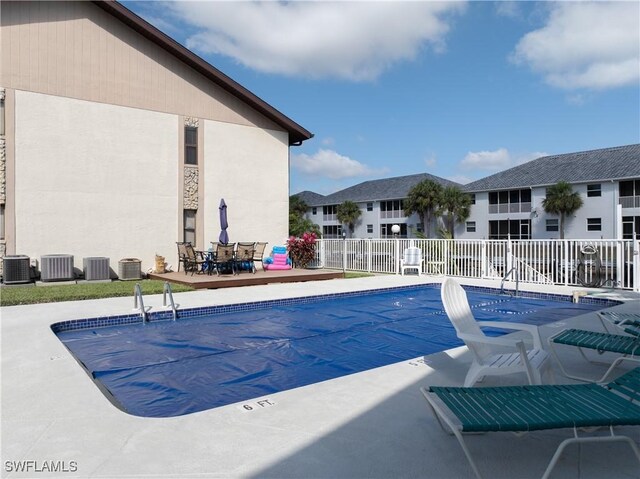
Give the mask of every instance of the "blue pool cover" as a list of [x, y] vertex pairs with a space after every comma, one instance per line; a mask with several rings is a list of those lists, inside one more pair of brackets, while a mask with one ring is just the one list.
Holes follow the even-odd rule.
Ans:
[[[461, 344], [443, 311], [439, 289], [426, 287], [420, 289], [380, 292], [366, 295], [326, 299], [301, 304], [183, 319], [59, 332], [58, 336], [117, 405], [130, 414], [149, 417], [165, 417], [182, 415], [250, 399], [441, 351]], [[543, 324], [602, 308], [598, 305], [501, 296], [470, 292], [468, 296], [477, 318]], [[487, 334], [502, 334], [498, 329]]]

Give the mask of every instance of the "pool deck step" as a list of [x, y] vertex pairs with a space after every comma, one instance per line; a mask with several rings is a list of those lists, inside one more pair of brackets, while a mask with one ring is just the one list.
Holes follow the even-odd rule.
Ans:
[[344, 278], [344, 273], [341, 271], [321, 269], [294, 269], [286, 271], [265, 271], [259, 270], [254, 274], [244, 271], [236, 275], [228, 274], [215, 275], [199, 274], [185, 274], [183, 271], [160, 274], [149, 273], [149, 279], [161, 280], [190, 286], [196, 289], [212, 289], [243, 286], [262, 285], [276, 283], [281, 283], [314, 281], [336, 279]]

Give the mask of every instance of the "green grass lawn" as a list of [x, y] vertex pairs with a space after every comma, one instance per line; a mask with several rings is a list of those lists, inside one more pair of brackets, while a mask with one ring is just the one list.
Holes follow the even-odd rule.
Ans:
[[[20, 305], [53, 302], [82, 300], [126, 296], [132, 296], [136, 282], [128, 281], [115, 281], [108, 283], [86, 283], [66, 285], [28, 286], [13, 286], [0, 288], [0, 306]], [[164, 281], [156, 280], [141, 280], [140, 283], [143, 294], [159, 294], [163, 292]], [[195, 290], [190, 287], [176, 284], [172, 284], [173, 293]]]
[[[95, 299], [125, 296], [132, 296], [136, 281], [114, 281], [109, 283], [86, 283], [66, 285], [28, 286], [13, 286], [0, 288], [0, 306], [24, 305], [41, 303]], [[141, 280], [140, 283], [143, 294], [162, 294], [164, 281], [156, 280]], [[346, 272], [345, 278], [356, 278], [372, 276], [374, 274], [363, 272]], [[172, 283], [172, 290], [175, 293], [195, 290], [190, 287]]]
[[346, 279], [350, 279], [357, 278], [374, 276], [374, 274], [365, 272], [345, 272], [345, 277]]

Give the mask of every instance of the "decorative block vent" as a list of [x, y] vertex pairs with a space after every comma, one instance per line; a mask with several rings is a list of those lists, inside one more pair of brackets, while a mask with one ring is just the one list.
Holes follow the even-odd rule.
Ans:
[[110, 263], [108, 257], [85, 257], [83, 260], [83, 266], [84, 276], [86, 281], [106, 280], [110, 279]]
[[141, 260], [134, 258], [126, 258], [119, 261], [118, 268], [118, 273], [119, 279], [124, 280], [132, 280], [141, 278]]
[[29, 256], [23, 255], [11, 255], [3, 257], [3, 280], [5, 284], [11, 284], [28, 283], [31, 281], [30, 272], [30, 260]]
[[74, 259], [73, 255], [63, 254], [54, 254], [52, 255], [43, 255], [41, 258], [41, 279], [43, 282], [56, 281], [66, 281], [75, 279], [73, 268], [74, 264]]

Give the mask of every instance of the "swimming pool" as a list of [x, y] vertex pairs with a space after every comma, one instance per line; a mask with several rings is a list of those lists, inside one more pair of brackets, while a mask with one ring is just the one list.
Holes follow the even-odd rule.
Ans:
[[[141, 324], [139, 316], [131, 315], [63, 322], [52, 326], [53, 330], [114, 404], [130, 414], [149, 417], [168, 417], [186, 414], [242, 401], [438, 352], [461, 344], [442, 309], [439, 286], [430, 285], [242, 304], [180, 311], [178, 321], [170, 321], [168, 313], [153, 313], [149, 323]], [[573, 305], [568, 297], [537, 294], [537, 298], [500, 295], [488, 288], [465, 288], [477, 319], [494, 319], [540, 325], [618, 304], [614, 301], [589, 299]], [[499, 329], [487, 334], [503, 334]]]

